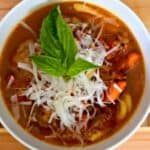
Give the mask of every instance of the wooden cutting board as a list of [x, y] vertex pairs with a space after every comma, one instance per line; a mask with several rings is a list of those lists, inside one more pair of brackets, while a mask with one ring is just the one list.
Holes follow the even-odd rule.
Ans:
[[[133, 137], [132, 137], [125, 143], [118, 148], [118, 150], [150, 150], [150, 118], [149, 116], [143, 125], [137, 132]], [[149, 31], [150, 31], [150, 0], [123, 0], [124, 2], [125, 3], [138, 14], [145, 24]], [[15, 140], [4, 128], [0, 127], [0, 149], [5, 150], [28, 150], [24, 146]], [[18, 0], [0, 0], [0, 19], [13, 7], [20, 1]]]

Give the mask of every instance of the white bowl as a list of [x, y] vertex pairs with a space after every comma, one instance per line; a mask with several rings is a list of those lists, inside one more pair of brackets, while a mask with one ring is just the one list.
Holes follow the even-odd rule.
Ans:
[[[87, 0], [88, 2], [95, 3], [95, 4], [105, 8], [120, 18], [126, 23], [137, 39], [139, 44], [140, 44], [145, 61], [146, 75], [146, 83], [144, 92], [143, 97], [139, 106], [131, 120], [118, 132], [109, 138], [103, 141], [93, 145], [86, 147], [87, 150], [101, 150], [110, 148], [114, 148], [119, 145], [123, 142], [127, 140], [137, 129], [142, 123], [148, 114], [148, 111], [150, 103], [150, 90], [149, 92], [150, 86], [150, 36], [143, 24], [137, 16], [126, 6], [121, 2], [117, 0]], [[22, 2], [9, 12], [7, 16], [1, 20], [0, 27], [0, 54], [2, 51], [2, 49], [8, 37], [12, 30], [16, 25], [22, 19], [33, 10], [47, 3], [55, 2], [60, 1], [62, 2], [63, 0], [27, 0], [22, 1]], [[60, 150], [75, 149], [77, 150], [77, 148], [65, 148], [52, 145], [49, 145], [33, 137], [22, 129], [13, 119], [7, 109], [1, 97], [0, 104], [0, 113], [1, 121], [5, 128], [19, 141], [26, 146], [31, 149], [52, 150]]]

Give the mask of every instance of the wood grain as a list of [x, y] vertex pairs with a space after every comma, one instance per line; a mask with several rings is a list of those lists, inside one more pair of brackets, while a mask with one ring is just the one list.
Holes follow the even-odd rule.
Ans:
[[[137, 133], [125, 143], [118, 148], [117, 150], [150, 150], [150, 127], [141, 127], [143, 128], [139, 129]], [[123, 2], [127, 4], [143, 21], [150, 32], [150, 0], [123, 0]], [[0, 148], [3, 150], [26, 150], [28, 149], [23, 146], [10, 135], [8, 133], [6, 130], [0, 127]], [[0, 0], [0, 19], [14, 6], [20, 1], [18, 0]], [[150, 126], [150, 115], [143, 125], [144, 126]]]
[[150, 32], [150, 14], [149, 16], [150, 10], [150, 0], [123, 0], [123, 2], [127, 4], [135, 13], [136, 11], [136, 13], [143, 21], [145, 25], [148, 29]]
[[12, 150], [10, 149], [15, 150], [27, 150], [27, 148], [26, 148], [21, 144], [13, 138], [12, 137], [12, 136], [8, 134], [8, 132], [4, 129], [0, 129], [0, 149], [5, 150]]
[[8, 9], [0, 9], [0, 19], [4, 17], [7, 12], [10, 10]]
[[16, 5], [20, 0], [0, 0], [0, 9], [9, 9]]
[[[144, 128], [139, 129], [137, 133], [124, 144], [120, 146], [117, 150], [149, 150], [150, 148], [150, 128], [146, 128], [142, 127]], [[23, 146], [9, 135], [6, 130], [2, 129], [0, 129], [0, 148], [4, 150], [11, 150], [9, 149], [18, 150], [26, 150], [28, 149]]]
[[125, 143], [118, 148], [117, 150], [150, 150], [150, 128], [146, 128], [142, 127], [144, 128], [139, 129], [137, 133]]

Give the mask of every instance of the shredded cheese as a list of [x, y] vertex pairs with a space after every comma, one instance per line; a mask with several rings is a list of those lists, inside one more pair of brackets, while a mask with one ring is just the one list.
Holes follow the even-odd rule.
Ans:
[[14, 83], [15, 79], [13, 75], [11, 75], [8, 82], [7, 87], [8, 90], [12, 85]]
[[23, 27], [27, 30], [35, 37], [37, 37], [37, 35], [35, 31], [26, 23], [23, 21], [22, 22], [21, 20], [20, 25], [22, 25], [22, 27]]
[[[79, 131], [80, 131], [79, 127], [81, 128], [85, 127], [87, 122], [89, 121], [91, 117], [89, 112], [88, 111], [87, 106], [89, 105], [88, 101], [90, 100], [93, 107], [94, 109], [94, 103], [95, 103], [94, 99], [97, 98], [97, 104], [102, 107], [106, 105], [104, 104], [103, 99], [103, 94], [104, 92], [107, 88], [102, 80], [100, 79], [98, 69], [93, 76], [96, 78], [96, 81], [91, 81], [86, 75], [86, 73], [83, 73], [68, 82], [66, 82], [61, 78], [50, 77], [46, 75], [41, 72], [38, 72], [40, 76], [41, 80], [36, 81], [35, 77], [31, 84], [31, 86], [21, 94], [24, 95], [30, 99], [30, 100], [34, 101], [38, 104], [36, 105], [41, 105], [46, 103], [49, 108], [54, 111], [50, 117], [49, 122], [50, 123], [55, 119], [59, 117], [63, 125], [71, 129], [75, 129]], [[82, 120], [82, 116], [84, 111], [88, 112], [87, 113], [87, 117], [85, 121], [78, 126], [78, 122], [76, 122], [75, 118], [75, 114], [78, 114], [79, 120]], [[35, 66], [33, 64], [33, 71]], [[73, 96], [71, 95], [73, 92]]]
[[[18, 63], [18, 68], [23, 69], [33, 74], [33, 78], [29, 86], [26, 90], [22, 91], [22, 95], [27, 97], [29, 99], [34, 102], [30, 115], [28, 123], [29, 124], [31, 119], [32, 113], [35, 106], [46, 105], [46, 109], [49, 108], [52, 112], [47, 123], [51, 124], [54, 119], [59, 119], [61, 128], [67, 127], [71, 130], [76, 130], [78, 133], [84, 127], [86, 128], [88, 121], [96, 115], [96, 111], [95, 104], [99, 105], [101, 107], [105, 107], [105, 102], [103, 101], [104, 97], [104, 91], [108, 90], [104, 82], [101, 78], [99, 69], [93, 70], [92, 76], [89, 77], [88, 75], [91, 70], [87, 72], [82, 73], [67, 82], [62, 78], [58, 78], [50, 76], [37, 69], [36, 65], [33, 62], [32, 65], [21, 63]], [[97, 65], [103, 65], [105, 58], [108, 54], [105, 49], [103, 45], [89, 34], [85, 34], [80, 40], [76, 39], [77, 47], [78, 45], [78, 53], [76, 57], [80, 57], [85, 59]], [[34, 43], [33, 45], [29, 45], [29, 50], [31, 56], [35, 51]], [[91, 114], [88, 108], [89, 106], [93, 108], [93, 113]], [[94, 41], [97, 45], [91, 48], [91, 43]], [[115, 52], [118, 46], [111, 50]], [[86, 114], [86, 117], [83, 117], [84, 113]], [[94, 80], [90, 80], [93, 76]], [[78, 121], [75, 119], [78, 118]]]
[[25, 70], [31, 73], [33, 73], [32, 69], [30, 65], [25, 63], [20, 62], [16, 65], [18, 65], [18, 68]]
[[113, 84], [113, 86], [118, 92], [122, 93], [122, 90], [117, 84]]

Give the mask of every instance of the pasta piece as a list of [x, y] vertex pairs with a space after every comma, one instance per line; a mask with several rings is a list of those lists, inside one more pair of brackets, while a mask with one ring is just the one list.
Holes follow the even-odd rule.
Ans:
[[124, 101], [120, 101], [119, 106], [118, 112], [117, 115], [117, 119], [118, 121], [122, 120], [126, 117], [127, 113], [127, 106], [125, 102]]
[[94, 133], [92, 133], [89, 137], [89, 141], [94, 142], [101, 138], [103, 134], [102, 132], [98, 131]]
[[75, 5], [74, 3], [74, 9], [79, 12], [83, 12], [88, 13], [90, 12], [92, 15], [102, 18], [100, 17], [103, 17], [99, 12], [90, 7], [86, 5], [76, 3]]
[[127, 107], [128, 114], [131, 110], [132, 108], [132, 100], [131, 95], [127, 94], [124, 94], [122, 98], [122, 100], [126, 103]]

